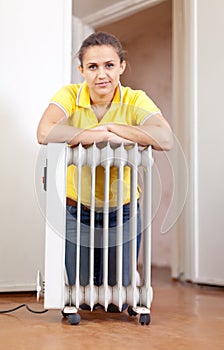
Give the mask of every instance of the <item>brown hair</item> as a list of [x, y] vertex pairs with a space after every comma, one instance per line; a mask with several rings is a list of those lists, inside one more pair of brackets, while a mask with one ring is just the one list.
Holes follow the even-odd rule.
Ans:
[[81, 66], [83, 66], [83, 58], [85, 53], [88, 48], [88, 47], [97, 46], [101, 46], [103, 45], [110, 46], [114, 47], [120, 59], [121, 64], [124, 61], [125, 57], [125, 51], [124, 51], [120, 42], [115, 36], [109, 33], [105, 32], [96, 32], [94, 33], [93, 33], [84, 40], [78, 52], [78, 56], [80, 63]]

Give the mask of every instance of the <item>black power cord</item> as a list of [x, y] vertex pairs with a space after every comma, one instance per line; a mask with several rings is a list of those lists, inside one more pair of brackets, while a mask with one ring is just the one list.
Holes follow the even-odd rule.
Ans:
[[20, 305], [14, 308], [6, 310], [0, 310], [0, 314], [4, 314], [13, 312], [21, 308], [25, 307], [29, 312], [37, 314], [42, 314], [48, 312], [48, 310], [47, 309], [38, 311], [31, 309], [27, 304], [23, 304], [21, 305]]

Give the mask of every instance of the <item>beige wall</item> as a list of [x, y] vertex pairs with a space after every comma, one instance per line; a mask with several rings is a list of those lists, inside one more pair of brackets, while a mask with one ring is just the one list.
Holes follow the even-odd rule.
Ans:
[[[125, 73], [122, 79], [122, 84], [130, 86], [135, 89], [143, 89], [156, 103], [161, 109], [164, 115], [172, 125], [172, 109], [171, 102], [172, 98], [171, 83], [171, 38], [172, 4], [171, 0], [167, 0], [159, 5], [155, 6], [112, 24], [95, 29], [111, 32], [119, 37], [128, 54], [127, 57], [128, 65]], [[166, 154], [159, 152], [154, 152], [155, 163], [153, 181], [153, 213], [154, 217], [153, 222], [152, 264], [156, 265], [171, 265], [172, 243], [172, 231], [161, 235], [161, 227], [171, 200], [173, 184], [172, 179], [171, 168], [167, 159]]]

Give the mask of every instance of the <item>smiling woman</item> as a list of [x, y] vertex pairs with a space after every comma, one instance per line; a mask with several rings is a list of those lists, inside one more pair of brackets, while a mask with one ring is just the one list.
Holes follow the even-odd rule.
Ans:
[[[121, 86], [119, 80], [126, 67], [125, 54], [119, 41], [115, 36], [104, 32], [98, 32], [92, 34], [84, 40], [78, 54], [80, 62], [79, 69], [85, 80], [83, 84], [72, 84], [63, 88], [56, 93], [42, 117], [38, 127], [37, 135], [39, 143], [46, 144], [49, 142], [66, 142], [73, 146], [81, 142], [86, 145], [95, 142], [108, 141], [119, 142], [122, 140], [126, 142], [130, 141], [139, 143], [143, 145], [150, 145], [156, 149], [160, 150], [169, 150], [172, 146], [173, 139], [170, 127], [162, 115], [160, 110], [146, 94], [140, 90], [133, 90], [128, 87]], [[125, 118], [121, 114], [121, 110], [124, 105], [130, 107]], [[104, 127], [98, 128], [99, 124]], [[116, 105], [116, 114], [114, 110]]]
[[[151, 145], [156, 150], [169, 150], [172, 146], [172, 132], [160, 110], [148, 96], [141, 90], [134, 90], [129, 87], [120, 86], [120, 77], [124, 72], [126, 65], [124, 52], [118, 39], [109, 33], [97, 32], [85, 39], [79, 51], [80, 64], [79, 69], [85, 80], [84, 83], [69, 85], [61, 88], [52, 98], [40, 121], [37, 132], [39, 142], [45, 144], [52, 142], [67, 142], [71, 146], [75, 146], [80, 143], [87, 145], [100, 142], [121, 143], [127, 144], [134, 143], [145, 146]], [[76, 282], [74, 273], [76, 264], [74, 250], [75, 246], [70, 237], [74, 237], [75, 224], [77, 212], [77, 185], [75, 179], [77, 175], [77, 169], [72, 165], [68, 167], [67, 178], [67, 205], [66, 228], [66, 266], [70, 286]], [[84, 168], [81, 176], [86, 180], [81, 192], [83, 237], [89, 234], [87, 228], [90, 223], [90, 211], [86, 210], [90, 207], [90, 176], [89, 169]], [[97, 228], [103, 228], [103, 213], [104, 173], [103, 168], [99, 166], [96, 171], [95, 198], [95, 204], [97, 208], [96, 223]], [[130, 219], [130, 194], [128, 190], [130, 186], [130, 168], [125, 166], [123, 175], [124, 189], [128, 193], [124, 193], [123, 212], [123, 226], [127, 228], [126, 224]], [[94, 254], [95, 258], [94, 271], [95, 284], [99, 286], [102, 282], [102, 246], [96, 246]], [[117, 209], [116, 195], [114, 188], [117, 181], [117, 169], [112, 166], [110, 174], [110, 212], [115, 213]], [[123, 286], [129, 285], [130, 278], [129, 274], [130, 248], [130, 243], [126, 241], [123, 245], [124, 252], [123, 275]], [[116, 271], [114, 264], [109, 266], [109, 280], [111, 285], [116, 284]], [[138, 226], [137, 254], [138, 256], [141, 235], [140, 220], [140, 210], [138, 206], [137, 220]], [[88, 283], [87, 270], [81, 271], [81, 278], [84, 285]], [[108, 249], [111, 261], [116, 262], [116, 251]], [[86, 266], [85, 261], [89, 253], [85, 251], [84, 257], [81, 253], [81, 266]], [[117, 224], [111, 216], [109, 223], [110, 230]], [[139, 198], [140, 192], [139, 185], [136, 189]], [[99, 241], [102, 237], [102, 231], [99, 235]]]
[[85, 79], [90, 91], [91, 101], [91, 105], [98, 105], [102, 106], [107, 109], [113, 99], [114, 93], [120, 79], [120, 75], [124, 72], [126, 65], [125, 61], [121, 61], [115, 49], [111, 46], [102, 45], [100, 46], [95, 46], [89, 47], [86, 51], [82, 60], [82, 64], [79, 66], [79, 70]]

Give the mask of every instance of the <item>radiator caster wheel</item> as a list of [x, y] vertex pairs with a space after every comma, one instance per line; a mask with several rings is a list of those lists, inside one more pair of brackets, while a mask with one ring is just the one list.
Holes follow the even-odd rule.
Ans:
[[139, 320], [139, 321], [141, 324], [142, 325], [149, 325], [151, 321], [151, 319], [150, 314], [141, 314]]
[[63, 318], [67, 318], [68, 316], [69, 315], [62, 310], [61, 313], [63, 317]]
[[68, 322], [72, 325], [77, 325], [79, 324], [81, 320], [81, 316], [77, 313], [73, 314], [68, 315]]
[[133, 310], [131, 306], [129, 306], [127, 311], [128, 311], [129, 316], [137, 316], [137, 313]]

